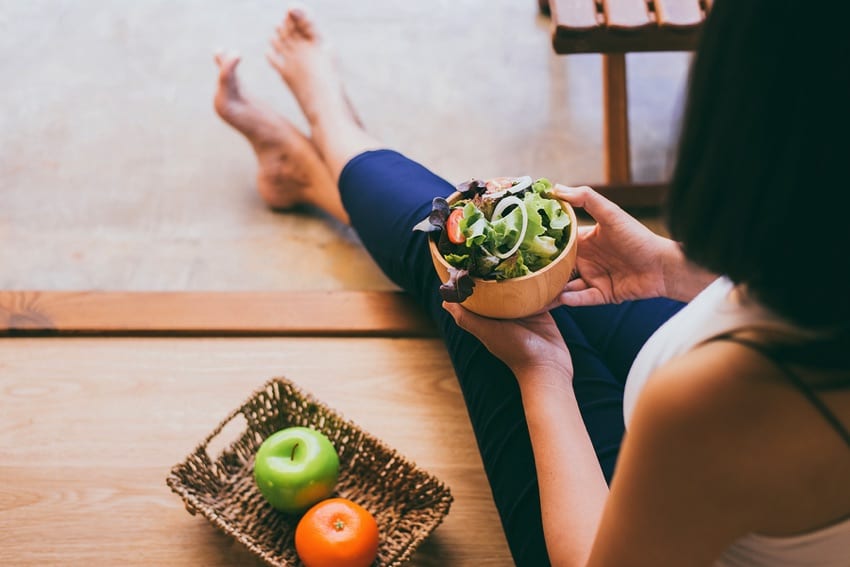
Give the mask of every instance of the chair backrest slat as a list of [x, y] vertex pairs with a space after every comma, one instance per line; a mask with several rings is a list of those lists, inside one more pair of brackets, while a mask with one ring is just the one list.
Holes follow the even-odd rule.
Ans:
[[606, 20], [608, 28], [622, 28], [631, 29], [647, 27], [655, 24], [650, 16], [649, 8], [646, 0], [602, 0]]
[[658, 24], [662, 26], [681, 27], [694, 27], [698, 26], [702, 23], [704, 16], [699, 0], [654, 0], [655, 10]]
[[708, 0], [548, 0], [553, 22], [553, 46], [556, 53], [614, 53], [692, 50], [696, 47], [703, 22], [712, 2]]
[[588, 30], [600, 26], [600, 16], [597, 9], [595, 0], [550, 0], [550, 7], [553, 19], [560, 26], [574, 30]]

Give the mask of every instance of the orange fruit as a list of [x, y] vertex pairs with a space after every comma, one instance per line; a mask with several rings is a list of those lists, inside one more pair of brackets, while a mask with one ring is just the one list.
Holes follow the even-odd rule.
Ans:
[[309, 509], [300, 520], [295, 530], [295, 545], [298, 556], [306, 567], [368, 567], [373, 563], [377, 555], [379, 540], [378, 526], [374, 517], [368, 510], [347, 498], [331, 498], [319, 502]]

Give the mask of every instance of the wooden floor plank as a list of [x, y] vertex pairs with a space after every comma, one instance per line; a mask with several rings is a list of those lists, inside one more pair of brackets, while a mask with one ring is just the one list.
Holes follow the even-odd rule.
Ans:
[[434, 326], [408, 296], [399, 292], [365, 292], [343, 291], [321, 292], [114, 292], [0, 291], [0, 335], [152, 335], [185, 336], [209, 335], [226, 336], [435, 336]]

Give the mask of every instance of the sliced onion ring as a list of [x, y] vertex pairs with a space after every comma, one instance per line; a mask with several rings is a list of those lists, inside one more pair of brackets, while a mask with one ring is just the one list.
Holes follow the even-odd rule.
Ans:
[[523, 176], [515, 179], [515, 185], [507, 189], [508, 192], [513, 194], [518, 193], [526, 189], [531, 186], [532, 182], [532, 178], [529, 176]]
[[514, 195], [510, 195], [502, 199], [497, 205], [492, 215], [492, 221], [500, 220], [505, 209], [513, 204], [517, 205], [521, 212], [523, 218], [521, 231], [513, 247], [507, 253], [501, 253], [497, 250], [494, 250], [494, 255], [502, 259], [508, 258], [517, 251], [525, 236], [528, 225], [528, 214], [521, 199]]

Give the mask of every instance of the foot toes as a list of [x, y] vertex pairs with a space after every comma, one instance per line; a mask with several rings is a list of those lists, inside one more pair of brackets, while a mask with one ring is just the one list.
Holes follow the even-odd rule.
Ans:
[[293, 31], [308, 40], [314, 40], [316, 37], [316, 31], [311, 20], [310, 19], [304, 9], [299, 7], [300, 8], [294, 8], [289, 11], [289, 16], [288, 21], [292, 22]]
[[233, 54], [224, 55], [218, 54], [216, 57], [216, 62], [219, 67], [219, 84], [221, 88], [227, 91], [228, 95], [233, 96], [238, 96], [238, 82], [236, 77], [235, 70], [241, 59], [240, 56]]
[[266, 51], [266, 58], [270, 65], [279, 73], [284, 73], [284, 63], [283, 59], [277, 52], [273, 51]]
[[216, 53], [214, 59], [219, 68], [218, 87], [214, 99], [214, 107], [218, 114], [227, 121], [232, 123], [237, 112], [237, 109], [244, 106], [244, 100], [241, 95], [238, 81], [235, 70], [240, 60], [239, 56], [235, 54]]
[[270, 41], [274, 51], [279, 55], [282, 56], [285, 51], [285, 46], [282, 40], [278, 37], [273, 37]]
[[231, 69], [241, 60], [241, 56], [237, 53], [233, 52], [226, 53], [220, 50], [215, 52], [214, 57], [214, 61], [221, 69], [224, 65]]
[[286, 49], [285, 46], [279, 37], [273, 37], [270, 41], [271, 46], [271, 50], [266, 53], [267, 59], [272, 66], [274, 68], [280, 73], [284, 73], [285, 61], [284, 53], [286, 53]]
[[297, 31], [296, 23], [293, 17], [293, 11], [289, 10], [287, 13], [280, 31], [282, 36], [290, 36], [294, 35]]

